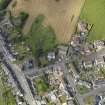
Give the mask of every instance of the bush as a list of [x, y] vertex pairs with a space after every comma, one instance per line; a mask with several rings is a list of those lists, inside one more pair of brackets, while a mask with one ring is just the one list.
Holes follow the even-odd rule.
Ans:
[[19, 16], [20, 19], [22, 24], [24, 24], [27, 19], [29, 15], [29, 14], [25, 12], [21, 12]]
[[12, 5], [13, 8], [16, 7], [17, 3], [17, 1], [14, 1], [14, 3]]
[[25, 12], [21, 12], [18, 17], [11, 16], [11, 19], [17, 31], [21, 32], [22, 29], [25, 23], [28, 18], [29, 14]]
[[0, 11], [0, 16], [5, 16], [6, 12], [7, 11]]
[[0, 0], [0, 10], [5, 9], [11, 1], [12, 0]]

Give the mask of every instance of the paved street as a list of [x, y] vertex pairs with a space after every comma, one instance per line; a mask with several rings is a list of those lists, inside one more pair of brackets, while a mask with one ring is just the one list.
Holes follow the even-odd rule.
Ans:
[[3, 40], [1, 35], [0, 38], [0, 52], [1, 52], [4, 54], [4, 58], [15, 74], [21, 86], [24, 90], [25, 93], [24, 96], [26, 100], [29, 105], [37, 105], [35, 103], [35, 99], [33, 97], [30, 89], [26, 79], [23, 73], [22, 71], [21, 73], [21, 70], [17, 65], [12, 63], [10, 59], [10, 55], [11, 56], [8, 51], [9, 50], [6, 50], [4, 41]]
[[89, 92], [81, 96], [83, 99], [84, 99], [89, 96], [93, 96], [97, 95], [102, 92], [105, 92], [105, 86], [100, 86], [102, 87], [92, 90]]
[[71, 76], [66, 66], [64, 70], [64, 75], [66, 79], [67, 79], [69, 84], [68, 84], [73, 90], [74, 91], [77, 93], [75, 95], [77, 99], [80, 104], [80, 105], [84, 105], [84, 103], [82, 97], [80, 97], [80, 96], [77, 90], [76, 91], [76, 86], [73, 79], [72, 74]]
[[58, 63], [55, 64], [51, 65], [50, 65], [46, 67], [41, 68], [37, 68], [35, 67], [34, 69], [23, 71], [25, 75], [30, 75], [30, 76], [34, 75], [41, 74], [44, 72], [51, 71], [53, 67], [54, 68], [57, 69], [58, 68], [60, 70], [64, 70], [65, 68], [64, 63], [62, 62]]
[[12, 63], [8, 60], [9, 61], [7, 61], [9, 65], [10, 65], [12, 69], [15, 73], [21, 85], [25, 92], [25, 95], [24, 95], [27, 102], [31, 105], [37, 105], [35, 103], [35, 99], [33, 97], [30, 89], [25, 77], [23, 73], [22, 73], [20, 68], [16, 65]]

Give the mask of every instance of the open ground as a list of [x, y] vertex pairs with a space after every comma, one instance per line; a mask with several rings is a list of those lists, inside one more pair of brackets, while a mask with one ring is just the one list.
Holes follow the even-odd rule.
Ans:
[[[9, 6], [8, 8], [11, 10], [13, 15], [16, 16], [22, 11], [25, 11], [29, 13], [29, 17], [23, 29], [24, 34], [26, 34], [30, 29], [32, 24], [35, 19], [35, 17], [39, 15], [40, 14], [44, 14], [46, 18], [44, 22], [44, 25], [51, 25], [54, 30], [56, 34], [57, 40], [60, 42], [64, 43], [69, 41], [73, 32], [74, 32], [75, 26], [77, 22], [78, 18], [80, 14], [80, 12], [85, 0], [18, 0], [13, 0]], [[14, 1], [16, 2], [16, 4], [14, 7], [13, 5]]]
[[86, 0], [84, 7], [81, 13], [80, 19], [83, 20], [87, 21], [88, 23], [93, 24], [93, 27], [89, 34], [88, 39], [88, 41], [92, 41], [97, 40], [105, 39], [105, 28], [104, 30], [105, 26], [105, 0]]

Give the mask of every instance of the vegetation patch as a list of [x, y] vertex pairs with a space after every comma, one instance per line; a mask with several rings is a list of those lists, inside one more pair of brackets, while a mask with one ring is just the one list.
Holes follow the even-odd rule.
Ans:
[[42, 23], [44, 20], [44, 16], [43, 15], [39, 15], [35, 20], [32, 26], [31, 30], [29, 34], [30, 34], [29, 38], [30, 44], [32, 48], [32, 51], [35, 56], [40, 54], [37, 53], [41, 53], [39, 52], [45, 53], [49, 51], [53, 50], [53, 49], [55, 45], [55, 34], [53, 30], [50, 26], [46, 27], [42, 25]]
[[42, 96], [44, 93], [48, 91], [49, 87], [48, 83], [47, 83], [43, 77], [41, 78], [35, 78], [34, 81], [35, 86], [37, 90], [38, 94]]
[[4, 10], [2, 11], [0, 11], [0, 16], [5, 16], [6, 15], [6, 11]]
[[11, 1], [12, 0], [0, 0], [0, 10], [5, 9]]
[[[39, 61], [41, 60], [41, 57], [46, 55], [47, 53], [48, 52], [54, 50], [55, 44], [55, 34], [53, 30], [50, 26], [45, 27], [43, 24], [44, 18], [45, 18], [44, 15], [39, 15], [35, 20], [30, 31], [29, 36], [28, 34], [28, 39], [29, 39], [27, 43], [29, 43], [30, 48], [32, 49], [32, 53], [34, 57], [38, 59], [39, 58], [40, 58]], [[47, 61], [44, 60], [46, 59], [42, 59], [42, 62], [46, 63]]]
[[20, 11], [20, 13], [17, 17], [11, 16], [11, 19], [16, 29], [17, 30], [21, 32], [22, 29], [25, 24], [27, 19], [28, 19], [29, 15], [27, 12], [22, 11], [21, 13]]
[[34, 59], [35, 57], [38, 65], [39, 66], [45, 66], [49, 64], [50, 63], [47, 58], [48, 51], [49, 52], [55, 50], [56, 41], [55, 36], [55, 34], [53, 30], [50, 26], [45, 26], [44, 27], [43, 22], [45, 18], [44, 15], [38, 15], [38, 16], [35, 20], [28, 35], [24, 35], [24, 36], [22, 35], [21, 30], [24, 25], [26, 20], [27, 20], [28, 16], [29, 15], [25, 12], [21, 12], [19, 16], [17, 17], [13, 17], [12, 15], [11, 20], [13, 22], [14, 26], [15, 27], [13, 27], [9, 29], [8, 28], [9, 37], [8, 37], [10, 41], [11, 41], [13, 46], [11, 47], [13, 48], [12, 51], [18, 55], [20, 56], [16, 57], [20, 59], [19, 60], [23, 61], [23, 59], [30, 55], [34, 57]]
[[66, 95], [63, 95], [59, 97], [61, 102], [61, 103], [65, 103], [67, 100], [67, 99]]
[[88, 23], [93, 24], [93, 26], [89, 34], [88, 39], [90, 41], [96, 40], [105, 39], [105, 28], [104, 30], [105, 24], [105, 8], [104, 3], [105, 5], [105, 0], [86, 0], [84, 7], [81, 14], [80, 19], [81, 20], [87, 21]]
[[84, 100], [86, 104], [87, 105], [93, 105], [93, 104], [95, 97], [93, 96], [89, 96]]
[[77, 89], [80, 94], [84, 94], [88, 92], [89, 92], [89, 88], [85, 87], [87, 86], [81, 85], [77, 85], [77, 87], [76, 85]]
[[0, 68], [0, 105], [16, 105], [15, 97], [13, 95], [11, 91], [11, 87], [8, 86], [7, 81], [7, 77], [1, 69], [1, 66]]

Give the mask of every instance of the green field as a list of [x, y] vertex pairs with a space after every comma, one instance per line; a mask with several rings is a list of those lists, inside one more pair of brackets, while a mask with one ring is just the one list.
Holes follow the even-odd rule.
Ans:
[[90, 23], [91, 24], [93, 24], [93, 27], [89, 34], [88, 39], [90, 41], [96, 40], [105, 39], [105, 28], [104, 30], [105, 26], [105, 0], [86, 0], [84, 7], [81, 13], [80, 20], [84, 20]]

